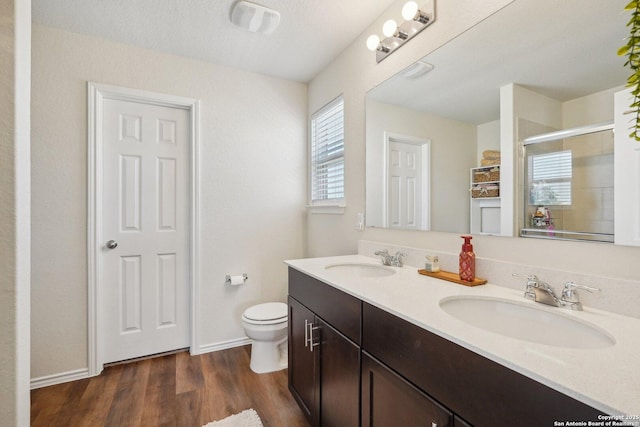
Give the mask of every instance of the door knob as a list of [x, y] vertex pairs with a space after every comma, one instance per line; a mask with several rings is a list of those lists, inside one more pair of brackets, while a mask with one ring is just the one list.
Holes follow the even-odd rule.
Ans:
[[106, 244], [106, 247], [109, 249], [115, 249], [118, 245], [118, 243], [117, 242], [113, 240], [109, 240]]

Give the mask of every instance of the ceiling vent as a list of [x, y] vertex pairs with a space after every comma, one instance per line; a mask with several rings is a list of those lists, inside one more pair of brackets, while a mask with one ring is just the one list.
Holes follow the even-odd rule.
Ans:
[[419, 60], [414, 63], [398, 73], [400, 76], [408, 79], [417, 78], [433, 70], [435, 65]]
[[280, 20], [280, 16], [279, 12], [257, 4], [241, 0], [234, 4], [231, 11], [231, 22], [240, 27], [251, 32], [270, 34], [277, 28]]

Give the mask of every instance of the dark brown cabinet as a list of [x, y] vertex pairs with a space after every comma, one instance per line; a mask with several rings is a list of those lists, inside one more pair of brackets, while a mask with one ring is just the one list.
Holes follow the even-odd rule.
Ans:
[[362, 426], [371, 427], [410, 426], [445, 427], [452, 427], [453, 415], [423, 392], [367, 354], [363, 352], [362, 363]]
[[363, 331], [362, 348], [450, 410], [461, 418], [456, 425], [464, 425], [462, 419], [473, 426], [551, 426], [559, 420], [597, 421], [600, 412], [589, 406], [413, 324], [369, 304], [363, 303]]
[[315, 427], [366, 427], [425, 426], [429, 427], [533, 426], [554, 425], [554, 421], [563, 420], [589, 421], [598, 419], [599, 411], [566, 395], [450, 341], [296, 270], [289, 268], [289, 389]]
[[[289, 388], [292, 394], [311, 422], [313, 426], [334, 427], [356, 427], [360, 425], [360, 348], [358, 344], [360, 339], [360, 323], [361, 301], [307, 276], [300, 277], [298, 272], [290, 269], [289, 306]], [[357, 339], [356, 343], [346, 335], [345, 331]]]

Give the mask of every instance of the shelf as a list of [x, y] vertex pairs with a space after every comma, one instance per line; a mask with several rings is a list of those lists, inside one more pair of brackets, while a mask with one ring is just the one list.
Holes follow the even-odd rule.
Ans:
[[501, 221], [500, 216], [501, 203], [500, 186], [500, 165], [488, 165], [470, 169], [470, 187], [469, 191], [470, 201], [470, 233], [496, 234], [500, 234]]
[[472, 286], [470, 287], [486, 284], [488, 280], [484, 279], [476, 278], [471, 282], [468, 282], [461, 279], [460, 278], [459, 274], [445, 271], [432, 272], [422, 269], [418, 270], [419, 274], [440, 279], [443, 280], [459, 284], [466, 286]]

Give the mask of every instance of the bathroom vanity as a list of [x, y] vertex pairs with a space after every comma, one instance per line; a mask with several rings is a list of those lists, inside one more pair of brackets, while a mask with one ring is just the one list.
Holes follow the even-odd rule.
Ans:
[[360, 300], [294, 269], [289, 270], [289, 338], [288, 342], [289, 360], [289, 386], [293, 395], [313, 425], [359, 426], [360, 351], [361, 329], [361, 304]]
[[[565, 349], [518, 340], [471, 327], [446, 313], [439, 307], [438, 302], [463, 295], [514, 298], [513, 291], [491, 285], [469, 288], [418, 275], [414, 267], [382, 267], [375, 259], [356, 255], [341, 257], [289, 261], [289, 388], [314, 426], [389, 426], [393, 425], [474, 426], [520, 425], [553, 426], [555, 422], [580, 421], [601, 421], [604, 414], [633, 414], [640, 405], [635, 397], [628, 397], [624, 403], [615, 401], [621, 395], [637, 396], [637, 378], [626, 378], [635, 385], [625, 391], [626, 382], [611, 387], [598, 381], [617, 381], [616, 377], [608, 377], [607, 368], [600, 358], [601, 372], [593, 372], [583, 359], [606, 356], [615, 346], [625, 346], [626, 331], [621, 332], [607, 349]], [[608, 399], [598, 400], [588, 387], [624, 388]], [[611, 370], [628, 370], [609, 359], [613, 364]], [[552, 329], [554, 325], [540, 325]]]

